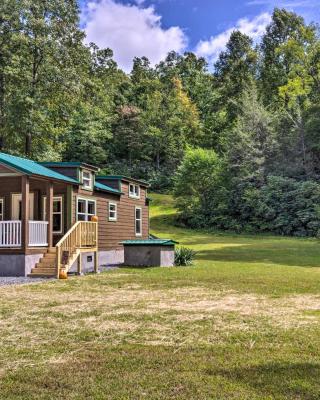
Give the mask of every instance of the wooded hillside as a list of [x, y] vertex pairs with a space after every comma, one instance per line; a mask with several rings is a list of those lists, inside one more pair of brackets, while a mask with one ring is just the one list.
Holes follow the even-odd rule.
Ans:
[[[300, 16], [282, 9], [275, 9], [272, 20], [259, 44], [255, 45], [251, 38], [237, 31], [233, 32], [226, 48], [213, 67], [191, 52], [181, 55], [172, 52], [154, 68], [146, 58], [135, 58], [130, 75], [121, 71], [113, 59], [112, 49], [100, 49], [94, 44], [84, 45], [84, 34], [79, 27], [79, 13], [77, 2], [61, 0], [31, 1], [6, 0], [0, 4], [0, 151], [29, 156], [37, 160], [79, 160], [98, 165], [107, 172], [130, 174], [150, 181], [154, 189], [169, 190], [174, 186], [184, 222], [193, 226], [215, 226], [227, 229], [273, 230], [279, 233], [306, 235], [317, 233], [320, 226], [317, 207], [320, 191], [318, 184], [320, 171], [320, 44], [318, 26], [308, 25]], [[276, 218], [281, 219], [275, 229]]]

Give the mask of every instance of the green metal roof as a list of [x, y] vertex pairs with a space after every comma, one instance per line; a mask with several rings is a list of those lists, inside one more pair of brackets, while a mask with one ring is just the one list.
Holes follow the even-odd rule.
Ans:
[[137, 182], [148, 187], [149, 185], [147, 182], [142, 180], [129, 177], [122, 175], [97, 175], [97, 179], [115, 180], [123, 180]]
[[15, 156], [0, 152], [0, 162], [9, 166], [19, 171], [28, 175], [37, 175], [62, 181], [75, 184], [79, 184], [78, 181], [68, 177], [49, 169], [37, 162], [27, 159]]
[[62, 167], [66, 166], [73, 167], [79, 167], [83, 164], [80, 162], [52, 162], [47, 161], [43, 162], [40, 162], [41, 165], [50, 166], [48, 165]]
[[102, 184], [101, 183], [96, 181], [94, 187], [96, 190], [100, 190], [112, 193], [121, 195], [122, 193], [122, 192], [109, 186]]
[[140, 245], [148, 245], [154, 246], [158, 245], [163, 246], [172, 246], [176, 244], [178, 244], [179, 243], [175, 241], [170, 239], [149, 239], [145, 240], [126, 240], [122, 242], [120, 244], [133, 246]]
[[68, 162], [50, 162], [46, 161], [48, 162], [42, 162], [39, 164], [49, 167], [82, 167], [95, 170], [98, 171], [99, 169], [100, 168], [93, 165], [87, 163], [81, 162], [72, 161]]

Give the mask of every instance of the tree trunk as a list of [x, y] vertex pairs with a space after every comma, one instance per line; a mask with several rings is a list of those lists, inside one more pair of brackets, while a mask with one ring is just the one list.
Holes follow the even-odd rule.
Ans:
[[32, 141], [32, 137], [31, 133], [27, 133], [25, 139], [25, 152], [26, 156], [30, 156], [31, 154]]

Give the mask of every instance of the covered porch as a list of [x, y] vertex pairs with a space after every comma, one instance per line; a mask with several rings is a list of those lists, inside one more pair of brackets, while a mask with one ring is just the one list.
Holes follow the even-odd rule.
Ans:
[[78, 264], [78, 272], [81, 273], [81, 254], [90, 252], [95, 254], [95, 271], [97, 268], [97, 255], [98, 233], [97, 222], [83, 221], [75, 222], [74, 189], [79, 187], [80, 183], [77, 179], [68, 176], [68, 170], [64, 175], [31, 160], [3, 153], [0, 153], [0, 276], [37, 276], [56, 277], [60, 276], [60, 272], [66, 274], [76, 261]]
[[51, 248], [56, 244], [70, 227], [71, 223], [71, 214], [69, 211], [69, 203], [71, 204], [72, 185], [47, 179], [40, 177], [31, 177], [27, 175], [13, 174], [8, 175], [2, 172], [0, 175], [0, 253], [14, 250], [25, 253], [29, 250], [40, 248]]

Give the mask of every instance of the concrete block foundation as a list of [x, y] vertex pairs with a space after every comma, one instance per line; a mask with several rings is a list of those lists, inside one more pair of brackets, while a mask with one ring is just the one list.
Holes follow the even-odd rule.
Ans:
[[43, 253], [38, 254], [27, 255], [23, 254], [0, 254], [0, 276], [16, 276], [25, 277], [30, 273], [32, 268], [33, 268], [43, 255]]

